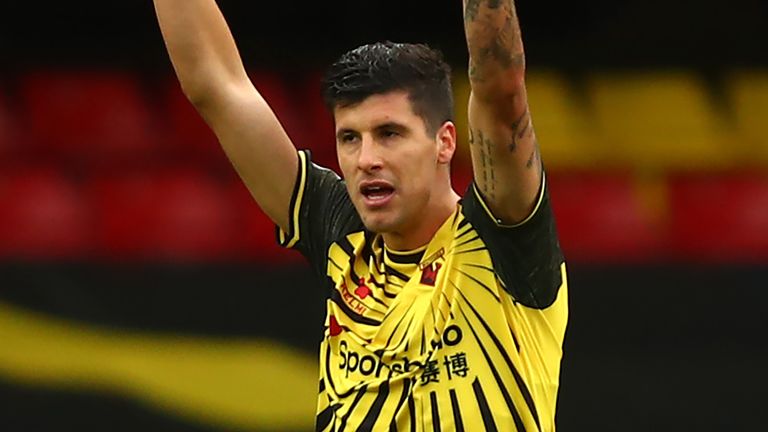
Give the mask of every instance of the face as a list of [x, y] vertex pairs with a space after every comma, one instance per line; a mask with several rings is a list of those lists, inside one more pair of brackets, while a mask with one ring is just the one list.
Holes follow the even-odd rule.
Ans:
[[392, 92], [369, 97], [359, 104], [347, 107], [337, 107], [334, 111], [336, 127], [337, 153], [340, 167], [346, 181], [349, 194], [366, 227], [373, 232], [406, 234], [417, 229], [420, 221], [432, 205], [440, 199], [439, 194], [450, 189], [448, 168], [455, 146], [455, 130], [449, 121], [435, 134], [428, 133], [424, 120], [413, 112], [407, 93], [403, 92]]

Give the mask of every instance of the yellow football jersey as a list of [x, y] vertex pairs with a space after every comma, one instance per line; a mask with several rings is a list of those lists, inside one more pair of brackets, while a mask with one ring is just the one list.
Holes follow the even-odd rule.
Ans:
[[328, 297], [324, 336], [321, 346], [317, 430], [322, 431], [479, 431], [553, 431], [563, 341], [568, 313], [565, 267], [543, 179], [539, 200], [531, 218], [516, 226], [503, 226], [494, 218], [473, 185], [427, 246], [408, 252], [388, 250], [381, 236], [366, 230], [352, 204], [343, 181], [335, 173], [311, 163], [308, 152], [301, 152], [298, 179], [291, 205], [291, 219], [288, 233], [278, 230], [280, 244], [300, 250], [323, 279]]

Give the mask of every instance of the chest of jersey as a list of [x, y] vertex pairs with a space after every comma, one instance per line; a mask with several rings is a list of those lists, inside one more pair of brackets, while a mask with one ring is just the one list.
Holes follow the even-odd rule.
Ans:
[[544, 357], [534, 341], [543, 339], [533, 331], [542, 312], [529, 310], [515, 303], [502, 287], [484, 243], [469, 225], [447, 221], [420, 257], [409, 267], [390, 262], [375, 240], [361, 232], [351, 234], [330, 247], [327, 271], [333, 285], [327, 307], [325, 338], [321, 346], [321, 391], [317, 413], [333, 412], [333, 423], [346, 421], [350, 424], [385, 426], [369, 416], [372, 411], [391, 427], [406, 430], [416, 423], [415, 430], [434, 430], [434, 423], [447, 427], [458, 422], [465, 424], [528, 425], [531, 430], [542, 430], [535, 400], [552, 400], [552, 378], [531, 371], [548, 369], [535, 362]]
[[[343, 393], [363, 383], [369, 383], [396, 378], [411, 379], [424, 386], [438, 386], [444, 382], [471, 377], [473, 357], [482, 356], [474, 328], [502, 328], [501, 335], [510, 335], [504, 309], [511, 300], [501, 293], [487, 253], [480, 239], [468, 232], [465, 237], [455, 235], [455, 227], [447, 226], [441, 229], [416, 263], [393, 263], [375, 240], [367, 245], [364, 232], [349, 235], [345, 244], [334, 244], [329, 251], [328, 275], [335, 285], [328, 303], [326, 341], [328, 351], [326, 371], [338, 392]], [[483, 320], [472, 326], [469, 322], [475, 314]]]

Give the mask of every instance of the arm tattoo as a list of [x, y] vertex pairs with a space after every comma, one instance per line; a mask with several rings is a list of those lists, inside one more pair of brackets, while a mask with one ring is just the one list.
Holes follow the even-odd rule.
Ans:
[[534, 164], [539, 158], [539, 154], [538, 143], [536, 143], [526, 163], [526, 168], [529, 169], [533, 168]]
[[[474, 21], [477, 17], [480, 6], [483, 0], [465, 0], [465, 21]], [[497, 9], [501, 4], [502, 0], [489, 0], [484, 3], [487, 3], [487, 7], [491, 9]]]
[[522, 115], [515, 121], [511, 124], [512, 134], [511, 142], [508, 146], [509, 152], [514, 152], [517, 148], [520, 140], [529, 137], [534, 133], [529, 109], [527, 107]]
[[479, 51], [478, 56], [481, 60], [490, 59], [495, 60], [504, 69], [508, 69], [514, 66], [524, 66], [524, 56], [521, 48], [518, 53], [515, 46], [520, 37], [519, 30], [516, 25], [516, 18], [513, 14], [506, 16], [504, 26], [498, 30], [498, 34], [483, 48]]
[[[488, 117], [483, 124], [486, 129], [477, 128], [470, 120], [469, 141], [473, 163], [475, 184], [490, 204], [511, 212], [520, 210], [521, 199], [527, 199], [534, 178], [542, 179], [543, 169], [537, 140], [528, 106], [524, 83], [525, 65], [524, 48], [514, 0], [464, 0], [464, 24], [469, 54], [469, 78], [475, 100], [485, 109], [477, 114]], [[503, 198], [504, 203], [496, 202]]]
[[476, 170], [476, 183], [485, 196], [491, 200], [496, 200], [496, 178], [493, 159], [491, 153], [493, 150], [494, 144], [490, 139], [486, 137], [482, 130], [474, 130], [470, 127], [469, 143], [471, 147], [477, 147]]
[[488, 62], [493, 61], [504, 70], [508, 70], [512, 68], [524, 68], [525, 63], [524, 54], [516, 10], [512, 0], [465, 0], [464, 18], [470, 55], [470, 77], [474, 78], [483, 76], [482, 69], [489, 67]]

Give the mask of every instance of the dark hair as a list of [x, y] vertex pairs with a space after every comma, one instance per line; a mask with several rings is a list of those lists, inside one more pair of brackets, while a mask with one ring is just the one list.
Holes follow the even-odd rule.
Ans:
[[364, 45], [346, 53], [328, 69], [322, 84], [323, 97], [326, 105], [331, 112], [337, 107], [344, 107], [358, 104], [370, 96], [402, 90], [407, 92], [414, 113], [422, 118], [428, 131], [433, 134], [444, 122], [453, 120], [453, 98], [451, 84], [451, 69], [444, 60], [441, 52], [423, 44], [394, 43], [390, 41]]

